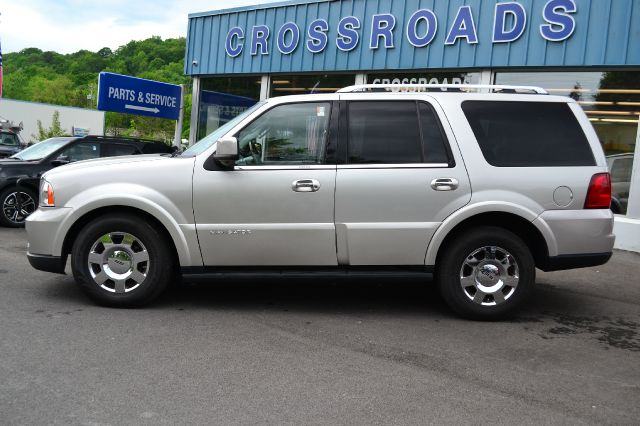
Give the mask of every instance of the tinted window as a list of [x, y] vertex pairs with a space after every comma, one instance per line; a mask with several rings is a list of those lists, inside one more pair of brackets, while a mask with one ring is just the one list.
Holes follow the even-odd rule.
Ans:
[[329, 121], [331, 110], [331, 103], [323, 102], [321, 103], [303, 103], [280, 105], [266, 112], [242, 130], [238, 136], [240, 159], [235, 163], [239, 165], [275, 165], [298, 164], [324, 164]]
[[7, 146], [17, 146], [19, 145], [19, 141], [16, 135], [15, 134], [5, 133], [0, 133], [0, 145]]
[[533, 102], [469, 101], [464, 101], [462, 107], [487, 162], [494, 166], [503, 167], [575, 166], [594, 166], [595, 162], [588, 140], [569, 106], [565, 103]]
[[70, 162], [92, 159], [100, 157], [100, 144], [97, 142], [80, 142], [73, 145], [63, 150], [58, 156], [66, 156]]
[[422, 132], [425, 162], [428, 163], [448, 163], [449, 161], [446, 146], [447, 143], [438, 118], [432, 106], [420, 101], [419, 106], [420, 121]]
[[172, 146], [166, 144], [158, 143], [152, 143], [146, 142], [142, 144], [141, 152], [146, 154], [159, 153], [168, 153], [172, 152]]
[[419, 163], [423, 162], [416, 103], [415, 101], [388, 102], [390, 101], [375, 101], [373, 102], [350, 102], [348, 111], [349, 123], [348, 157], [349, 163]]
[[121, 144], [104, 143], [101, 145], [102, 151], [102, 157], [106, 157], [123, 156], [137, 154], [138, 152], [137, 148], [133, 145]]

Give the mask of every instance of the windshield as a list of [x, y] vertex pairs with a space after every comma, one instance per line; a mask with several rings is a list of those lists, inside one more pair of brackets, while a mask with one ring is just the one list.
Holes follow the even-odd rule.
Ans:
[[249, 115], [265, 104], [265, 102], [258, 102], [258, 103], [214, 131], [182, 153], [182, 156], [195, 156], [205, 151], [215, 143], [222, 137]]
[[48, 156], [75, 138], [52, 138], [38, 143], [10, 157], [11, 158], [28, 161], [40, 160]]
[[12, 133], [6, 133], [2, 132], [4, 133], [0, 133], [0, 145], [5, 146], [18, 146], [19, 144], [18, 136]]

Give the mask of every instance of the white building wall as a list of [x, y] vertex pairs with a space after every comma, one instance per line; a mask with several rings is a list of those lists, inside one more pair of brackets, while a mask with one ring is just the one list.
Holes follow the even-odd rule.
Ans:
[[59, 117], [62, 128], [69, 134], [72, 135], [72, 127], [88, 129], [90, 134], [95, 135], [104, 135], [105, 117], [105, 112], [87, 109], [13, 100], [4, 98], [0, 98], [0, 117], [4, 118], [17, 124], [22, 122], [25, 128], [20, 134], [23, 139], [27, 142], [36, 142], [38, 132], [37, 121], [40, 120], [44, 128], [49, 128], [52, 123], [52, 118], [55, 111], [59, 111]]

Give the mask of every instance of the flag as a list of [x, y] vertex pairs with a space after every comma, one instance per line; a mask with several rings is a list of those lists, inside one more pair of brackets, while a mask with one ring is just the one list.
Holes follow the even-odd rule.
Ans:
[[2, 97], [2, 80], [3, 74], [2, 59], [1, 42], [0, 45], [0, 97]]

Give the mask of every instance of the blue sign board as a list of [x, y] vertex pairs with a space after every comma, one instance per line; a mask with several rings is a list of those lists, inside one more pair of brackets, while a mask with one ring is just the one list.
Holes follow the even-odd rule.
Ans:
[[99, 76], [98, 105], [99, 110], [125, 113], [176, 120], [179, 118], [182, 92], [181, 86], [106, 72], [101, 72]]
[[640, 66], [640, 51], [636, 42], [640, 37], [640, 0], [354, 0], [294, 0], [233, 9], [190, 14], [185, 71], [189, 75], [219, 75], [343, 71], [401, 70], [547, 67], [552, 66], [593, 67]]

